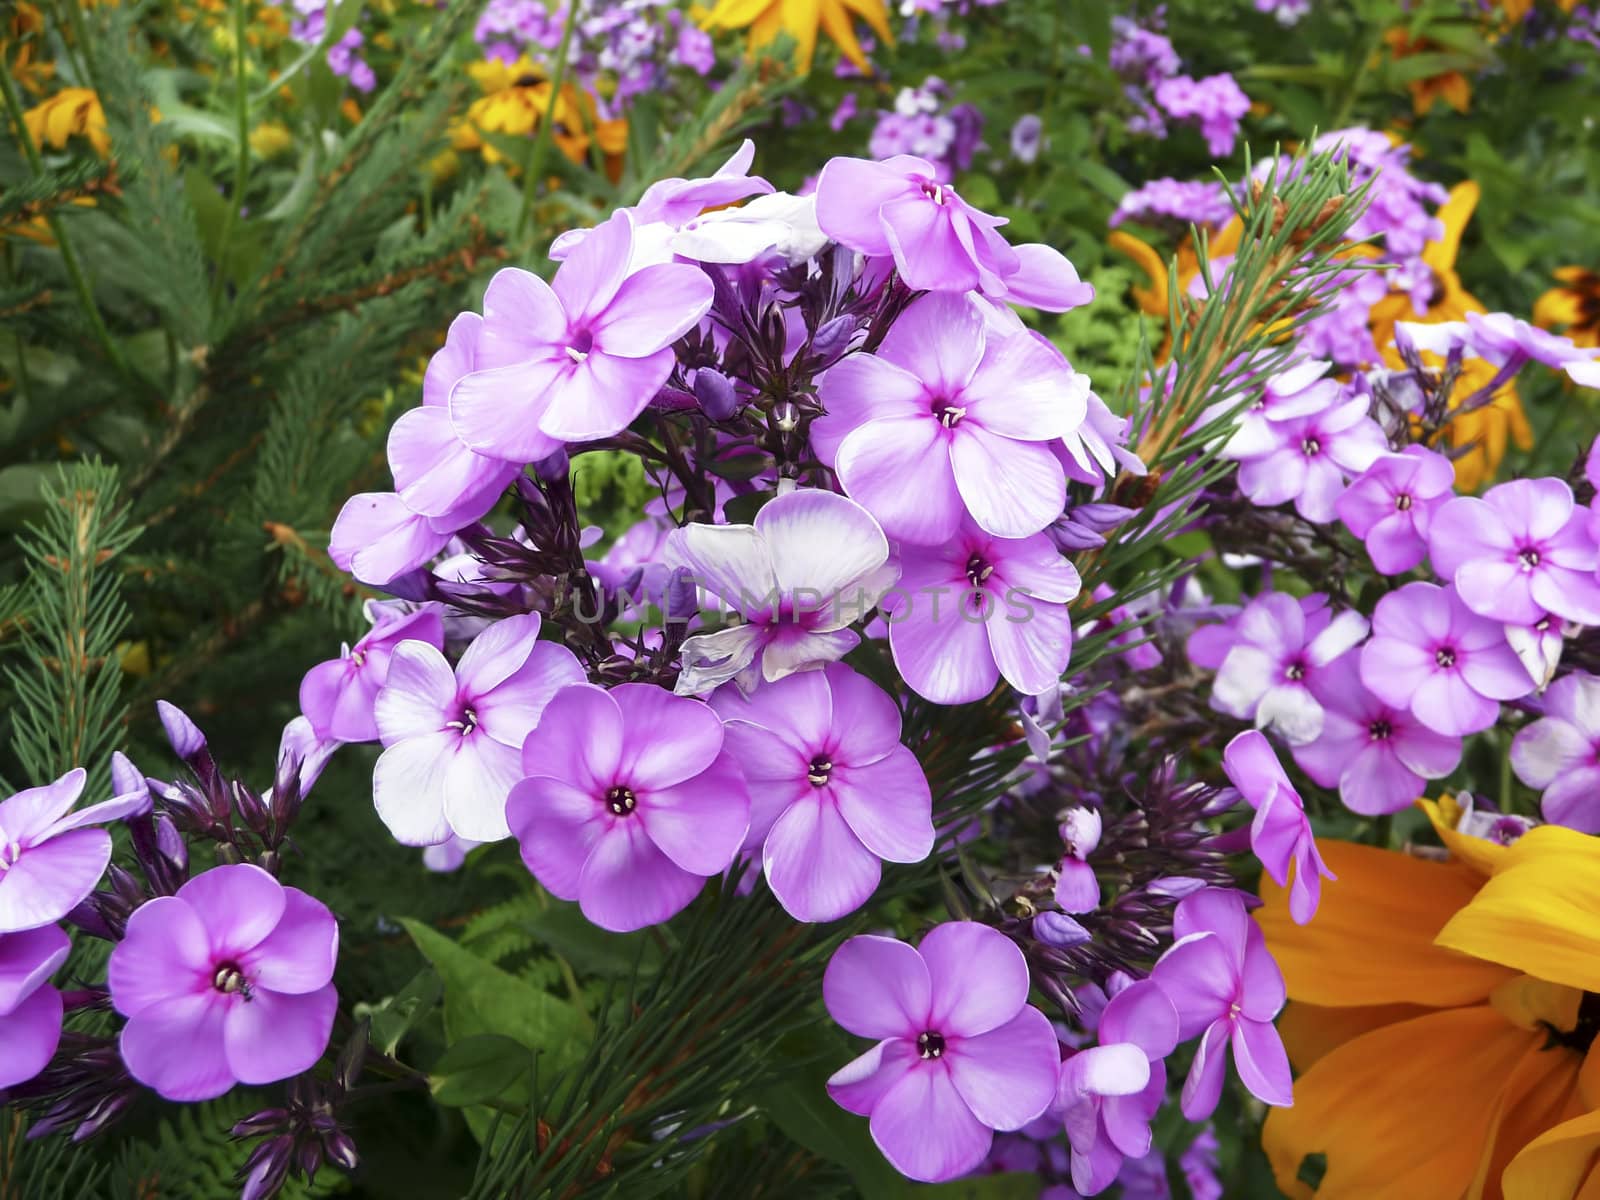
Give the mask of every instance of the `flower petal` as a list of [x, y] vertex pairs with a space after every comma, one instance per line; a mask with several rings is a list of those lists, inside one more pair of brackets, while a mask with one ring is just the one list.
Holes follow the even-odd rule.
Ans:
[[874, 1140], [891, 1164], [910, 1179], [926, 1182], [940, 1182], [959, 1177], [977, 1167], [988, 1153], [993, 1141], [993, 1132], [978, 1119], [957, 1092], [945, 1070], [924, 1068], [908, 1071], [875, 1105], [869, 1126]]
[[1055, 1097], [1058, 1073], [1060, 1069], [1058, 1039], [1048, 1019], [1037, 1009], [1026, 1005], [1014, 1019], [977, 1037], [951, 1039], [944, 1057], [952, 1084], [975, 1116], [991, 1129], [1017, 1130], [1045, 1112]]
[[249, 1001], [231, 1005], [223, 1022], [224, 1048], [229, 1069], [241, 1084], [258, 1085], [275, 1082], [311, 1069], [327, 1048], [338, 1006], [336, 989], [330, 984], [303, 994], [282, 994], [269, 989], [257, 990]]
[[112, 854], [111, 834], [98, 828], [76, 829], [36, 845], [25, 847], [15, 863], [0, 875], [0, 935], [36, 928], [62, 919], [91, 893], [103, 874]]
[[847, 1111], [863, 1116], [870, 1116], [877, 1104], [920, 1060], [915, 1044], [903, 1038], [890, 1038], [880, 1042], [836, 1072], [828, 1079], [827, 1087], [830, 1097]]
[[920, 764], [911, 750], [896, 744], [885, 757], [864, 766], [834, 766], [828, 789], [843, 819], [867, 850], [881, 859], [901, 863], [919, 863], [931, 852], [934, 841], [931, 792]]
[[992, 1031], [1012, 1020], [1026, 1004], [1029, 987], [1028, 969], [1021, 950], [1008, 938], [993, 928], [971, 921], [948, 921], [937, 926], [924, 937], [918, 949], [928, 968], [932, 999], [929, 1026], [948, 1036], [974, 1037]]
[[339, 927], [327, 906], [297, 888], [284, 887], [284, 911], [273, 931], [252, 949], [240, 956], [239, 964], [254, 983], [273, 992], [300, 995], [322, 988], [331, 981], [339, 948]]
[[0, 1020], [0, 1091], [34, 1078], [48, 1065], [59, 1043], [64, 1007], [61, 993], [52, 987], [39, 987]]
[[684, 909], [701, 892], [705, 878], [679, 868], [656, 847], [639, 823], [621, 820], [595, 842], [580, 874], [579, 902], [584, 915], [593, 923], [612, 932], [628, 932], [668, 920]]
[[120, 1035], [121, 1057], [132, 1076], [168, 1100], [191, 1103], [214, 1098], [227, 1092], [236, 1082], [225, 1053], [224, 1026], [227, 1005], [214, 989], [169, 1000], [132, 1016]]
[[832, 956], [823, 979], [823, 998], [830, 1017], [849, 1032], [866, 1038], [915, 1038], [930, 1027], [931, 983], [927, 965], [916, 949], [895, 939], [876, 935], [858, 935], [847, 940]]

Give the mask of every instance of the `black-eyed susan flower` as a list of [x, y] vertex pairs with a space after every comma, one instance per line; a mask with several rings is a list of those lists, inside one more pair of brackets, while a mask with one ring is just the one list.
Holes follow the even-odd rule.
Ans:
[[796, 67], [803, 74], [810, 69], [820, 28], [858, 69], [871, 74], [871, 67], [854, 31], [852, 17], [859, 17], [886, 43], [893, 43], [883, 0], [719, 0], [701, 22], [707, 30], [750, 28], [749, 43], [753, 51], [771, 43], [784, 32], [797, 42]]
[[[478, 150], [489, 164], [506, 160], [506, 155], [484, 133], [521, 137], [532, 135], [551, 108], [551, 84], [526, 56], [510, 64], [494, 58], [470, 64], [467, 70], [484, 94], [470, 105], [465, 120], [455, 128], [451, 144], [455, 150]], [[618, 162], [627, 142], [627, 122], [622, 119], [602, 120], [592, 97], [570, 83], [564, 84], [555, 102], [553, 140], [564, 155], [577, 164], [586, 161], [593, 140], [611, 163]]]
[[1340, 883], [1328, 890], [1315, 923], [1302, 927], [1291, 921], [1285, 892], [1266, 883], [1259, 921], [1287, 982], [1291, 1003], [1283, 1022], [1284, 1038], [1297, 1071], [1294, 1108], [1273, 1111], [1265, 1127], [1264, 1144], [1281, 1189], [1297, 1200], [1383, 1200], [1426, 1196], [1433, 1200], [1559, 1200], [1596, 1194], [1583, 1189], [1600, 1136], [1600, 1057], [1589, 1054], [1600, 1020], [1600, 840], [1559, 826], [1539, 826], [1509, 845], [1454, 829], [1455, 806], [1424, 804], [1451, 853], [1442, 861], [1343, 842], [1324, 842], [1322, 851]]
[[73, 136], [82, 136], [89, 142], [96, 154], [103, 158], [109, 155], [110, 143], [105, 116], [98, 97], [92, 89], [69, 86], [25, 112], [24, 119], [28, 133], [38, 145], [64, 149]]
[[1544, 292], [1536, 301], [1533, 312], [1534, 322], [1544, 328], [1561, 330], [1579, 346], [1600, 347], [1600, 272], [1578, 266], [1566, 266], [1553, 272], [1560, 285]]

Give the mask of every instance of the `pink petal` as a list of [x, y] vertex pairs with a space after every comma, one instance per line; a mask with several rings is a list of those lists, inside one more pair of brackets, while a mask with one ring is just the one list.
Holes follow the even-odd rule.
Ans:
[[490, 737], [518, 750], [552, 698], [566, 687], [586, 682], [587, 676], [574, 654], [563, 645], [540, 640], [534, 644], [521, 666], [487, 693], [478, 693], [473, 707], [480, 729]]
[[223, 1042], [228, 1068], [239, 1082], [249, 1085], [263, 1085], [300, 1074], [314, 1066], [327, 1048], [338, 1006], [336, 989], [330, 984], [303, 994], [284, 994], [265, 988], [256, 990], [248, 1001], [232, 1003], [223, 1022]]
[[596, 841], [582, 869], [579, 884], [579, 902], [584, 915], [593, 923], [612, 932], [627, 932], [666, 921], [684, 909], [701, 892], [705, 878], [680, 869], [651, 842], [641, 824], [623, 818]]
[[284, 913], [270, 934], [253, 949], [240, 956], [238, 962], [254, 984], [274, 992], [301, 995], [321, 988], [331, 981], [339, 947], [339, 929], [333, 915], [325, 905], [297, 888], [284, 887]]
[[902, 1038], [889, 1038], [879, 1043], [840, 1069], [828, 1080], [827, 1089], [831, 1098], [847, 1111], [863, 1116], [870, 1116], [877, 1104], [905, 1075], [921, 1061], [914, 1043]]
[[[0, 936], [0, 1018], [4, 1018], [16, 1010], [22, 1002], [44, 985], [65, 960], [71, 949], [71, 941], [65, 932], [56, 926], [44, 926], [39, 928]], [[0, 1019], [0, 1029], [6, 1023]]]
[[787, 912], [800, 921], [831, 921], [858, 909], [873, 893], [881, 876], [880, 860], [861, 844], [830, 800], [818, 792], [791, 805], [774, 824], [763, 846], [763, 867], [769, 886]]
[[577, 900], [582, 869], [597, 839], [610, 825], [602, 800], [562, 780], [536, 776], [522, 780], [513, 787], [507, 805], [507, 820], [520, 845], [523, 862], [546, 889], [562, 900]]
[[948, 441], [932, 414], [915, 418], [874, 420], [857, 428], [840, 443], [836, 470], [847, 493], [872, 513], [887, 534], [918, 545], [943, 543], [957, 532], [966, 513], [961, 494], [957, 489]]
[[1058, 250], [1045, 244], [1028, 243], [1011, 247], [1019, 261], [1018, 269], [1005, 276], [1006, 298], [1012, 302], [1053, 312], [1061, 312], [1089, 303], [1096, 293], [1091, 285], [1081, 282], [1074, 267]]
[[93, 891], [111, 858], [112, 842], [110, 835], [101, 829], [77, 829], [24, 849], [12, 866], [0, 874], [0, 936], [31, 929], [61, 920]]
[[950, 1036], [973, 1037], [996, 1029], [1015, 1018], [1026, 1003], [1029, 986], [1027, 965], [1021, 951], [1008, 937], [989, 927], [970, 921], [949, 921], [935, 927], [924, 938], [917, 949], [927, 965], [932, 988], [930, 1027]]
[[59, 1043], [64, 1007], [61, 994], [53, 987], [39, 987], [0, 1020], [0, 1091], [34, 1078], [48, 1065]]
[[581, 442], [610, 437], [627, 428], [646, 407], [670, 375], [675, 359], [670, 348], [647, 355], [623, 358], [596, 350], [564, 376], [550, 389], [548, 406], [538, 418], [540, 433], [557, 442]]
[[193, 877], [178, 890], [175, 896], [190, 906], [206, 929], [213, 957], [234, 958], [257, 946], [277, 925], [286, 909], [285, 889], [272, 875], [252, 864], [236, 864], [217, 867]]
[[697, 875], [711, 876], [727, 869], [744, 842], [750, 821], [750, 801], [745, 780], [731, 754], [724, 752], [705, 770], [678, 785], [641, 793], [636, 814], [654, 843], [678, 866]]
[[932, 292], [914, 301], [893, 324], [877, 352], [884, 360], [921, 380], [929, 397], [955, 401], [963, 393], [983, 357], [986, 340], [982, 313], [966, 295], [949, 292]]
[[877, 935], [858, 935], [847, 940], [834, 954], [826, 970], [823, 983], [824, 1004], [833, 1020], [851, 1033], [868, 1038], [915, 1038], [930, 1027], [931, 985], [927, 964], [917, 951], [902, 941]]
[[1179, 1016], [1179, 1034], [1181, 1041], [1191, 1038], [1228, 1010], [1233, 1001], [1236, 981], [1235, 969], [1224, 948], [1223, 942], [1216, 934], [1201, 932], [1182, 937], [1165, 952], [1150, 975], [1167, 994]]
[[319, 737], [355, 742], [377, 740], [378, 732], [373, 712], [377, 690], [376, 685], [368, 683], [347, 657], [321, 662], [310, 669], [302, 679], [298, 697], [301, 710], [312, 723], [313, 729]]
[[236, 1082], [225, 1053], [224, 1022], [227, 1006], [220, 993], [210, 989], [153, 1006], [130, 1019], [120, 1037], [121, 1056], [131, 1075], [170, 1101], [191, 1102], [211, 1099], [226, 1093]]
[[540, 614], [530, 613], [510, 617], [494, 622], [476, 636], [459, 661], [454, 672], [455, 687], [463, 696], [476, 698], [492, 691], [523, 668], [536, 644], [541, 624]]
[[455, 717], [457, 686], [455, 675], [439, 649], [424, 641], [402, 641], [391, 656], [384, 686], [378, 693], [374, 706], [374, 718], [384, 745], [391, 745], [400, 740], [430, 736], [445, 728], [447, 722]]
[[1071, 914], [1079, 914], [1091, 912], [1099, 906], [1101, 895], [1099, 883], [1094, 871], [1087, 863], [1069, 858], [1058, 867], [1058, 880], [1053, 889], [1053, 897], [1064, 912]]
[[646, 267], [625, 280], [606, 309], [591, 327], [597, 347], [606, 355], [625, 358], [644, 358], [669, 346], [698, 324], [713, 302], [714, 290], [709, 275], [696, 267], [670, 263]]
[[393, 837], [403, 845], [424, 846], [444, 842], [453, 835], [444, 813], [445, 780], [460, 738], [453, 729], [397, 741], [385, 750], [375, 765], [373, 779], [373, 797], [376, 810]]
[[856, 158], [835, 157], [826, 164], [818, 178], [816, 194], [816, 213], [819, 226], [831, 238], [866, 255], [887, 256], [891, 251], [878, 218], [880, 208], [890, 201], [917, 192], [917, 179], [907, 177], [920, 161], [901, 155], [880, 163]]
[[987, 552], [995, 557], [995, 573], [1010, 592], [1013, 587], [1038, 600], [1065, 603], [1075, 599], [1081, 591], [1081, 578], [1072, 563], [1063, 557], [1048, 537], [1034, 536], [1028, 538], [991, 543]]
[[823, 672], [831, 702], [829, 707], [830, 745], [838, 761], [859, 768], [893, 753], [900, 743], [901, 717], [893, 699], [873, 682], [841, 663], [827, 665]]
[[365, 493], [352, 496], [341, 509], [330, 534], [329, 555], [337, 566], [352, 573], [359, 581], [379, 588], [435, 557], [450, 539], [451, 532], [437, 533], [425, 518], [410, 511], [395, 493]]
[[1070, 659], [1072, 640], [1071, 617], [1067, 605], [1045, 602], [1014, 592], [1008, 595], [1004, 609], [991, 614], [985, 626], [993, 656], [1001, 674], [1011, 686], [1026, 695], [1040, 695], [1056, 686]]
[[835, 463], [840, 442], [852, 431], [869, 420], [890, 419], [924, 419], [929, 411], [929, 398], [921, 380], [912, 372], [892, 364], [885, 358], [868, 354], [857, 354], [846, 358], [826, 371], [818, 381], [818, 396], [827, 414], [815, 420], [809, 428], [811, 447], [820, 460], [831, 467]]
[[[1481, 695], [1466, 681], [1461, 671], [1440, 671], [1431, 675], [1418, 689], [1411, 702], [1411, 710], [1419, 720], [1438, 733], [1459, 737], [1489, 728], [1499, 717], [1499, 704]], [[1531, 690], [1531, 683], [1523, 671], [1523, 679]]]
[[1269, 1105], [1287, 1106], [1292, 1104], [1292, 1075], [1289, 1062], [1277, 1030], [1270, 1023], [1241, 1019], [1234, 1024], [1231, 1041], [1236, 1069], [1242, 1082], [1260, 1100]]
[[1063, 1108], [1088, 1097], [1105, 1097], [1135, 1095], [1147, 1088], [1150, 1077], [1150, 1059], [1139, 1047], [1126, 1043], [1102, 1042], [1102, 1044], [1078, 1051], [1060, 1065], [1058, 1096]]
[[980, 699], [992, 690], [1000, 676], [985, 623], [964, 619], [961, 613], [952, 611], [959, 598], [948, 596], [940, 597], [937, 619], [932, 610], [935, 598], [920, 593], [911, 595], [908, 608], [901, 608], [889, 623], [890, 646], [895, 665], [908, 685], [923, 698], [942, 704], [960, 704]]
[[534, 729], [528, 735], [523, 745], [522, 768], [525, 774], [547, 774], [597, 795], [615, 783], [622, 758], [624, 730], [622, 713], [612, 695], [600, 687], [578, 683], [561, 689], [544, 708]]
[[[833, 683], [846, 677], [861, 678], [840, 664], [832, 664], [824, 671], [800, 672], [773, 683], [764, 684], [747, 694], [736, 688], [718, 690], [708, 701], [725, 723], [725, 736], [731, 740], [736, 728], [758, 727], [766, 740], [754, 740], [738, 756], [748, 780], [788, 780], [804, 775], [813, 755], [828, 744], [835, 728]], [[898, 710], [894, 712], [895, 732], [891, 741], [898, 742]]]
[[215, 964], [206, 927], [187, 902], [172, 896], [161, 896], [142, 904], [129, 918], [125, 938], [114, 947], [108, 962], [108, 984], [116, 1011], [129, 1017], [178, 997], [210, 990]]
[[1112, 997], [1100, 1017], [1096, 1035], [1103, 1044], [1128, 1043], [1136, 1046], [1150, 1059], [1161, 1059], [1172, 1052], [1179, 1040], [1179, 1024], [1176, 1009], [1159, 984], [1147, 979], [1134, 982]]
[[932, 850], [935, 835], [931, 817], [931, 792], [920, 764], [913, 753], [897, 743], [887, 756], [861, 767], [835, 765], [828, 788], [841, 816], [866, 849], [881, 859], [899, 863], [920, 863]]
[[693, 573], [696, 584], [721, 598], [731, 608], [747, 616], [758, 614], [773, 604], [778, 588], [777, 577], [765, 539], [754, 526], [693, 523], [670, 532], [666, 540], [663, 559], [670, 568], [685, 567]]
[[541, 423], [559, 390], [564, 386], [574, 364], [564, 353], [561, 357], [544, 357], [476, 371], [462, 378], [453, 388], [448, 406], [450, 418], [457, 437], [469, 448], [488, 457], [515, 462], [534, 462], [557, 451], [561, 441], [541, 429]]
[[[750, 796], [750, 823], [743, 845], [746, 850], [759, 849], [775, 821], [790, 805], [808, 797], [815, 791], [807, 777], [811, 755], [799, 753], [793, 746], [765, 727], [731, 720], [725, 727], [725, 749], [739, 762]], [[813, 679], [818, 672], [801, 672], [782, 681]]]
[[956, 427], [950, 443], [950, 457], [956, 485], [967, 509], [980, 527], [997, 537], [1020, 538], [1040, 532], [1063, 513], [1066, 496], [1065, 478], [1058, 460], [1048, 446], [1035, 442], [1020, 442], [996, 435], [973, 423], [964, 422]]
[[69, 812], [81, 794], [86, 780], [86, 771], [78, 766], [48, 785], [21, 790], [0, 803], [0, 828], [11, 841], [25, 845], [35, 840]]
[[586, 319], [599, 317], [612, 301], [627, 274], [635, 235], [631, 215], [620, 209], [610, 218], [594, 227], [583, 241], [565, 258], [552, 283], [552, 289], [568, 316], [570, 325], [581, 325]]
[[1192, 1121], [1202, 1121], [1214, 1112], [1219, 1102], [1226, 1072], [1227, 1050], [1229, 1031], [1227, 1021], [1218, 1020], [1206, 1028], [1204, 1035], [1197, 1046], [1191, 1068], [1181, 1093], [1180, 1108], [1184, 1116]]
[[1053, 346], [1031, 333], [1018, 333], [1006, 338], [992, 340], [982, 362], [961, 398], [968, 408], [967, 418], [995, 435], [1026, 441], [1040, 441], [1060, 437], [1079, 427], [1087, 416], [1088, 379], [1076, 373]]
[[478, 489], [485, 474], [501, 465], [496, 461], [476, 454], [458, 438], [445, 408], [424, 406], [405, 411], [391, 428], [386, 449], [399, 497], [412, 511], [429, 516], [444, 517]]
[[472, 369], [499, 368], [525, 363], [534, 358], [548, 357], [565, 338], [568, 317], [554, 291], [537, 274], [518, 268], [502, 268], [491, 278], [484, 295], [484, 316], [476, 337], [472, 362], [455, 364], [467, 366], [468, 371], [457, 375], [457, 380]]
[[884, 204], [878, 216], [901, 278], [910, 289], [962, 293], [978, 290], [982, 281], [971, 251], [958, 234], [951, 208], [920, 194], [916, 194]]
[[954, 1039], [947, 1046], [945, 1057], [951, 1083], [977, 1119], [995, 1130], [1017, 1130], [1043, 1113], [1055, 1098], [1059, 1061], [1058, 1039], [1048, 1019], [1037, 1009], [1026, 1005], [1010, 1022], [979, 1036]]
[[482, 331], [483, 318], [475, 312], [461, 312], [451, 323], [444, 346], [434, 353], [425, 371], [423, 385], [423, 404], [427, 406], [443, 408], [456, 381], [474, 369], [479, 339]]
[[621, 713], [625, 730], [618, 776], [638, 790], [664, 789], [693, 779], [713, 763], [721, 751], [723, 739], [722, 721], [706, 703], [674, 695], [664, 689], [649, 684], [623, 684], [609, 693]]
[[873, 1139], [892, 1165], [909, 1178], [925, 1182], [941, 1182], [962, 1176], [979, 1165], [991, 1149], [993, 1135], [964, 1102], [943, 1069], [924, 1067], [907, 1072], [874, 1106], [870, 1123]]

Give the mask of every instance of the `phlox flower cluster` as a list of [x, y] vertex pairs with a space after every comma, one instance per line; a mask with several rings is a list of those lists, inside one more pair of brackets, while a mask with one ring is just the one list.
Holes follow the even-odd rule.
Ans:
[[868, 142], [868, 152], [874, 159], [885, 160], [900, 155], [913, 155], [935, 163], [941, 182], [948, 182], [971, 165], [974, 155], [982, 145], [984, 119], [980, 110], [970, 104], [949, 104], [949, 86], [937, 77], [930, 76], [918, 87], [903, 87], [896, 93], [892, 109], [879, 112]]
[[1124, 95], [1132, 111], [1126, 122], [1129, 132], [1157, 138], [1168, 136], [1168, 121], [1195, 126], [1204, 138], [1210, 155], [1224, 158], [1233, 152], [1243, 117], [1249, 112], [1250, 100], [1230, 74], [1219, 73], [1197, 79], [1182, 72], [1182, 61], [1162, 28], [1162, 14], [1158, 9], [1146, 25], [1121, 14], [1112, 18], [1113, 40], [1109, 57], [1110, 66], [1123, 81]]
[[[336, 77], [345, 79], [360, 93], [371, 93], [376, 86], [376, 74], [361, 53], [366, 37], [358, 26], [352, 25], [328, 49], [325, 56], [326, 65]], [[290, 38], [306, 46], [320, 45], [325, 36], [331, 0], [287, 0], [293, 13], [290, 25]]]

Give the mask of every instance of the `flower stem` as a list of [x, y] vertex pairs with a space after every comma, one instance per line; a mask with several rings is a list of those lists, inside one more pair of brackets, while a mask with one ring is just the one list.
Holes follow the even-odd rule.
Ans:
[[569, 5], [557, 53], [546, 110], [540, 123], [524, 171], [522, 204], [516, 228], [518, 236], [526, 232], [531, 216], [538, 175], [545, 153], [553, 135], [555, 116], [565, 78], [571, 43], [575, 28], [580, 0], [568, 0]]
[[218, 246], [216, 270], [212, 286], [212, 310], [216, 310], [226, 279], [226, 267], [235, 226], [242, 218], [250, 164], [249, 129], [250, 109], [245, 58], [248, 12], [245, 0], [233, 0], [233, 23], [235, 67], [235, 108], [237, 147], [233, 185], [232, 205], [227, 210]]

